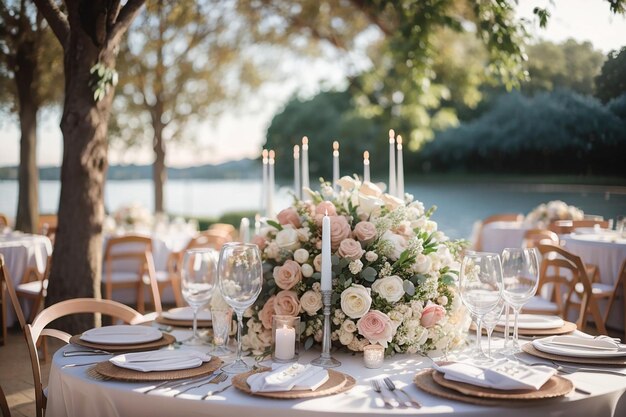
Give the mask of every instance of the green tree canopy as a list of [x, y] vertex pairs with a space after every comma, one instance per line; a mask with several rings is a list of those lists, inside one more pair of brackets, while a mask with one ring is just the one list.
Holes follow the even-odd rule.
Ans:
[[618, 97], [626, 92], [626, 46], [619, 51], [613, 51], [609, 53], [607, 59], [602, 67], [600, 74], [595, 78], [596, 88], [596, 95], [601, 101], [605, 103], [614, 98]]

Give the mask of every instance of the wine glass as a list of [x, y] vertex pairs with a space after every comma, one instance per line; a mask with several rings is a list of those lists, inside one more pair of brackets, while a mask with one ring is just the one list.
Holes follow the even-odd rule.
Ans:
[[512, 346], [511, 348], [513, 352], [517, 352], [521, 351], [518, 336], [518, 322], [520, 310], [526, 302], [536, 294], [539, 282], [539, 255], [536, 248], [505, 248], [502, 253], [502, 259], [503, 281], [504, 285], [503, 292], [503, 296], [505, 300], [513, 310], [514, 314], [514, 326]]
[[263, 282], [263, 272], [261, 256], [257, 245], [242, 243], [230, 243], [223, 246], [220, 255], [218, 269], [220, 291], [223, 298], [233, 309], [237, 316], [237, 354], [234, 362], [221, 368], [227, 373], [242, 373], [251, 369], [241, 358], [242, 349], [241, 342], [242, 321], [245, 310], [254, 304], [261, 291]]
[[185, 251], [181, 271], [181, 279], [182, 295], [185, 300], [193, 310], [193, 337], [183, 342], [188, 345], [201, 345], [205, 343], [199, 336], [197, 330], [197, 316], [199, 309], [210, 301], [212, 294], [217, 283], [217, 275], [218, 253], [216, 250], [209, 248], [198, 248]]
[[483, 325], [487, 332], [488, 344], [487, 352], [487, 356], [493, 360], [494, 359], [491, 353], [491, 340], [493, 331], [500, 319], [506, 307], [506, 302], [504, 298], [500, 298], [499, 302], [488, 312], [483, 316]]
[[502, 297], [502, 270], [500, 256], [494, 253], [479, 252], [475, 252], [464, 255], [459, 276], [459, 290], [462, 302], [475, 317], [477, 326], [477, 352], [475, 352], [475, 359], [488, 362], [490, 360], [484, 353], [480, 342], [483, 317], [499, 303]]

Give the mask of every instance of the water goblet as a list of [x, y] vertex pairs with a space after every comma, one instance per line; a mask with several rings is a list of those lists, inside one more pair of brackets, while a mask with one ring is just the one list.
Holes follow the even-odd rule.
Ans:
[[462, 302], [476, 318], [477, 338], [477, 351], [474, 356], [477, 361], [490, 361], [482, 349], [480, 342], [483, 317], [499, 303], [502, 297], [502, 270], [500, 256], [494, 253], [476, 252], [477, 253], [466, 254], [463, 259], [459, 276], [459, 290]]
[[513, 353], [521, 351], [518, 335], [519, 320], [519, 314], [524, 304], [536, 294], [539, 282], [539, 254], [536, 248], [505, 248], [502, 253], [503, 289], [503, 296], [505, 300], [511, 307], [514, 313], [514, 326], [512, 346], [511, 348]]
[[193, 310], [193, 336], [183, 343], [190, 345], [201, 345], [205, 343], [199, 336], [197, 330], [197, 316], [199, 309], [210, 301], [212, 294], [217, 283], [217, 274], [218, 252], [213, 249], [207, 248], [188, 249], [184, 254], [181, 272], [181, 283], [182, 295], [185, 300]]
[[223, 246], [220, 255], [218, 268], [219, 282], [219, 288], [224, 301], [233, 308], [237, 316], [237, 354], [234, 362], [221, 368], [228, 373], [242, 373], [252, 369], [242, 359], [242, 350], [241, 333], [243, 325], [243, 314], [245, 310], [253, 305], [261, 292], [263, 281], [263, 272], [261, 256], [257, 245], [242, 243], [230, 243]]

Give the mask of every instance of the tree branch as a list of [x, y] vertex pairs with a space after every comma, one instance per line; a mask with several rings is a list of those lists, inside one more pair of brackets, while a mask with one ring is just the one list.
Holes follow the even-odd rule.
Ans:
[[113, 46], [118, 45], [121, 38], [139, 12], [146, 0], [128, 0], [126, 4], [120, 10], [116, 21], [108, 35], [107, 40], [107, 44]]
[[119, 15], [121, 8], [121, 4], [120, 0], [114, 0], [111, 5], [110, 9], [107, 15], [107, 29], [110, 30], [114, 25]]
[[54, 0], [34, 0], [37, 7], [46, 19], [53, 32], [63, 47], [64, 47], [67, 39], [69, 35], [70, 29], [67, 17], [58, 7], [54, 2]]

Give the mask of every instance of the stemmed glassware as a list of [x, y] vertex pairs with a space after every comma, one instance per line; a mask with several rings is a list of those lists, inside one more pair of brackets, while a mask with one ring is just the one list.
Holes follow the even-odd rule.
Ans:
[[188, 249], [183, 256], [183, 262], [181, 270], [181, 279], [182, 295], [185, 300], [193, 310], [193, 336], [183, 343], [190, 345], [201, 345], [205, 343], [199, 336], [197, 330], [197, 316], [199, 309], [210, 301], [213, 292], [217, 281], [218, 252], [213, 249], [208, 248]]
[[488, 362], [491, 360], [483, 352], [480, 341], [483, 317], [499, 303], [502, 297], [502, 270], [500, 256], [494, 253], [476, 252], [465, 254], [462, 263], [459, 278], [459, 288], [461, 299], [470, 312], [476, 317], [477, 331], [477, 351], [474, 356], [476, 360]]
[[241, 373], [250, 370], [250, 366], [245, 363], [241, 357], [242, 348], [241, 343], [242, 320], [244, 311], [254, 304], [261, 291], [263, 282], [263, 272], [261, 256], [258, 248], [255, 244], [235, 243], [230, 243], [223, 246], [220, 255], [218, 269], [220, 291], [223, 298], [233, 309], [237, 316], [238, 327], [237, 332], [237, 354], [234, 362], [223, 367], [224, 371], [230, 373]]
[[504, 285], [503, 292], [504, 299], [513, 310], [514, 314], [514, 332], [511, 350], [515, 353], [521, 350], [518, 338], [519, 314], [523, 306], [536, 294], [539, 282], [539, 254], [536, 248], [505, 248], [502, 253], [502, 259], [503, 281]]
[[491, 340], [493, 331], [500, 319], [506, 306], [506, 303], [502, 297], [494, 308], [488, 312], [483, 316], [483, 325], [487, 332], [488, 343], [487, 346], [487, 356], [492, 359], [493, 359], [491, 352]]

